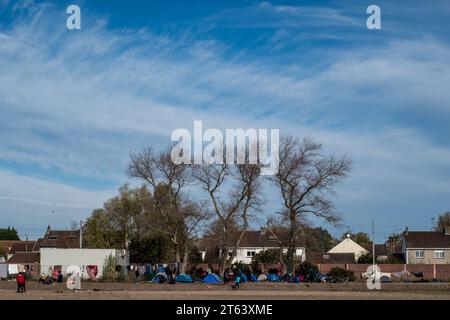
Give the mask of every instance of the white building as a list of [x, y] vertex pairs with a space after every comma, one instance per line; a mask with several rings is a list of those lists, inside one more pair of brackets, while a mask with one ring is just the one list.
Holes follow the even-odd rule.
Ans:
[[129, 256], [127, 252], [121, 250], [111, 249], [70, 249], [48, 248], [40, 248], [40, 262], [41, 272], [47, 275], [50, 275], [55, 267], [60, 268], [65, 275], [68, 267], [73, 266], [78, 266], [82, 270], [83, 278], [89, 278], [87, 271], [88, 266], [89, 267], [97, 266], [98, 273], [97, 274], [97, 279], [103, 276], [103, 268], [107, 259], [110, 255], [115, 258], [117, 268], [129, 267]]
[[348, 236], [339, 243], [328, 251], [327, 253], [335, 254], [338, 253], [350, 253], [354, 254], [355, 258], [355, 261], [358, 261], [359, 257], [368, 253], [370, 251], [366, 249], [350, 238], [350, 235], [346, 235]]
[[[268, 231], [260, 230], [262, 231], [247, 231], [244, 235], [239, 247], [238, 247], [236, 255], [232, 263], [241, 262], [245, 264], [251, 264], [252, 260], [254, 256], [262, 251], [273, 249], [279, 249], [280, 245], [277, 237]], [[303, 260], [304, 262], [305, 258], [305, 250], [304, 246], [300, 246], [296, 248], [295, 255]], [[205, 261], [206, 253], [207, 248], [200, 248], [200, 252], [202, 257], [202, 260]], [[283, 252], [287, 252], [287, 248], [283, 248]]]

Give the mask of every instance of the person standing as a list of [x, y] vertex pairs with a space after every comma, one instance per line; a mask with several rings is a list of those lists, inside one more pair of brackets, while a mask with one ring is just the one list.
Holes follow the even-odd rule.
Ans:
[[24, 293], [25, 291], [25, 284], [26, 280], [25, 275], [21, 272], [17, 275], [16, 279], [17, 283], [17, 293]]
[[57, 280], [57, 293], [63, 293], [62, 287], [63, 281], [63, 277], [62, 270], [60, 270], [58, 271]]
[[235, 280], [235, 281], [234, 285], [236, 290], [239, 290], [241, 281], [241, 277], [238, 275], [236, 275]]
[[140, 272], [139, 267], [136, 267], [135, 275], [136, 281], [137, 282], [141, 281], [140, 280]]
[[223, 280], [225, 285], [228, 285], [229, 281], [228, 269], [226, 269], [223, 274]]

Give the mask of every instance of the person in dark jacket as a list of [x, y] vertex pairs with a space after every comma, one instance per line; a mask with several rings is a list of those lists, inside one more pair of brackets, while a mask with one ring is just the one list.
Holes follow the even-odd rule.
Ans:
[[229, 281], [229, 278], [228, 269], [226, 269], [223, 274], [223, 280], [225, 285], [228, 285]]
[[140, 280], [140, 274], [139, 267], [137, 267], [135, 273], [136, 282], [139, 282]]
[[57, 293], [61, 293], [63, 292], [62, 287], [63, 281], [63, 277], [62, 270], [60, 270], [58, 271], [57, 280]]

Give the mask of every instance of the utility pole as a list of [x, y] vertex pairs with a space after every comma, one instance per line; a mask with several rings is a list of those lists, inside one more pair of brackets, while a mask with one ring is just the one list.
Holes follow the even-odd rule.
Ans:
[[25, 244], [26, 248], [26, 252], [28, 252], [28, 236], [26, 233], [25, 237], [26, 235], [26, 243]]
[[80, 241], [79, 246], [81, 250], [83, 247], [83, 222], [84, 221], [80, 220]]
[[375, 270], [376, 260], [375, 243], [375, 225], [373, 217], [372, 220], [372, 246], [373, 264], [373, 269], [375, 273], [375, 278], [376, 276], [376, 268]]

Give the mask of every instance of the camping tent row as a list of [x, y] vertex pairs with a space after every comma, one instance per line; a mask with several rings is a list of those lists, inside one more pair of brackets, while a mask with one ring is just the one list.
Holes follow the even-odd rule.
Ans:
[[[155, 283], [161, 283], [168, 282], [168, 277], [166, 273], [160, 272], [153, 277], [152, 282]], [[176, 277], [176, 282], [185, 283], [191, 283], [194, 281], [193, 280], [190, 275], [185, 274], [181, 274]]]
[[[251, 273], [250, 277], [252, 282], [266, 281], [275, 282], [280, 282], [281, 280], [279, 276], [275, 274], [267, 274], [269, 275], [262, 274], [257, 277]], [[218, 275], [213, 273], [209, 273], [202, 281], [204, 283], [212, 284], [216, 284], [223, 283], [221, 279]], [[168, 277], [166, 273], [159, 272], [155, 275], [152, 280], [153, 283], [163, 283], [168, 282]], [[194, 282], [191, 276], [186, 274], [181, 274], [176, 277], [176, 282], [185, 283], [190, 283]], [[241, 273], [239, 275], [244, 283], [248, 282], [249, 280], [247, 276]]]

